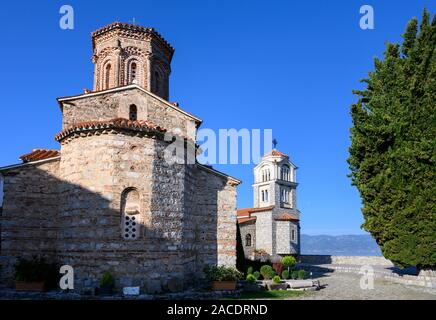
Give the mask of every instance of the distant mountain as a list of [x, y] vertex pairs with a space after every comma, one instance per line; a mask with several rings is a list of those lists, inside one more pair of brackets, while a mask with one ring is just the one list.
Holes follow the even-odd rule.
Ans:
[[318, 255], [327, 255], [350, 256], [381, 256], [381, 252], [375, 240], [369, 235], [342, 235], [338, 236], [320, 235], [307, 235], [301, 234], [301, 254]]

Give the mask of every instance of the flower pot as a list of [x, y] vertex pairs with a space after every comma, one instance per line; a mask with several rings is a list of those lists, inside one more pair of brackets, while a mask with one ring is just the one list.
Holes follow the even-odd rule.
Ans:
[[212, 289], [216, 291], [227, 291], [236, 290], [236, 281], [213, 281], [212, 284]]
[[103, 285], [105, 286], [100, 286], [100, 288], [98, 290], [98, 295], [107, 296], [113, 295], [113, 285]]
[[268, 290], [287, 290], [287, 285], [288, 287], [287, 283], [276, 283], [272, 282], [267, 284]]
[[44, 291], [45, 282], [32, 282], [16, 281], [15, 284], [15, 290], [20, 291]]

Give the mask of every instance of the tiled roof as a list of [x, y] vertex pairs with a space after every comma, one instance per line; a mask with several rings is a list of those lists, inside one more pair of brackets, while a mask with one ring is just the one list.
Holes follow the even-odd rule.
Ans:
[[274, 205], [271, 205], [271, 206], [259, 208], [245, 208], [237, 210], [237, 216], [243, 216], [250, 215], [250, 213], [266, 211], [270, 211], [271, 210], [274, 208]]
[[272, 149], [269, 153], [264, 156], [280, 156], [288, 158], [289, 156], [283, 153], [276, 149]]
[[288, 213], [285, 213], [281, 214], [274, 219], [277, 221], [298, 221], [300, 220], [296, 217]]
[[123, 29], [136, 32], [141, 32], [151, 34], [155, 36], [161, 40], [168, 48], [171, 52], [172, 53], [174, 52], [174, 48], [153, 28], [148, 28], [134, 24], [125, 23], [121, 22], [114, 22], [112, 23], [107, 25], [91, 33], [92, 38], [114, 29]]
[[58, 150], [46, 149], [33, 149], [33, 151], [27, 154], [23, 155], [19, 157], [24, 163], [36, 161], [43, 160], [55, 157], [60, 156], [60, 152]]
[[241, 218], [237, 219], [238, 224], [239, 223], [243, 223], [252, 221], [256, 221], [257, 218], [255, 217], [251, 217], [247, 218]]
[[163, 133], [167, 130], [159, 126], [150, 121], [146, 120], [138, 120], [134, 121], [122, 118], [117, 118], [112, 120], [102, 121], [97, 121], [83, 122], [75, 124], [73, 126], [63, 130], [55, 136], [55, 140], [59, 141], [63, 139], [71, 134], [78, 132], [91, 131], [99, 130], [122, 129], [142, 132], [153, 131]]

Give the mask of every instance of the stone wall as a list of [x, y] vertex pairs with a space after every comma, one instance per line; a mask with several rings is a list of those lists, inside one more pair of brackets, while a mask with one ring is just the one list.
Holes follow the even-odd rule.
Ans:
[[350, 265], [366, 265], [389, 266], [393, 266], [392, 262], [380, 256], [342, 256], [320, 255], [300, 255], [300, 263], [317, 264], [327, 264]]
[[[170, 282], [184, 279], [184, 255], [180, 248], [183, 239], [182, 225], [185, 212], [184, 201], [185, 169], [184, 165], [169, 165], [163, 159], [163, 151], [166, 146], [165, 142], [155, 139], [135, 137], [121, 134], [115, 135], [110, 134], [75, 139], [62, 146], [61, 175], [66, 183], [63, 192], [64, 205], [61, 213], [62, 227], [59, 237], [59, 252], [64, 263], [74, 266], [78, 283], [84, 286], [95, 285], [105, 270], [110, 271], [117, 280], [119, 286], [139, 285], [147, 292], [161, 291]], [[140, 203], [140, 218], [138, 222], [141, 236], [134, 240], [123, 240], [121, 220], [120, 204], [122, 192], [128, 188], [135, 188], [141, 196]]]
[[265, 250], [269, 254], [273, 254], [273, 247], [274, 243], [273, 240], [275, 236], [273, 228], [272, 211], [267, 211], [263, 212], [259, 212], [251, 215], [257, 217], [256, 224], [256, 250]]
[[194, 233], [198, 246], [196, 246], [200, 271], [205, 264], [217, 264], [222, 265], [235, 266], [236, 262], [236, 186], [231, 183], [227, 178], [217, 175], [201, 166], [198, 166], [195, 171], [195, 195], [194, 200], [195, 206], [194, 210], [195, 214], [194, 221]]
[[[239, 225], [242, 243], [245, 257], [248, 258], [252, 255], [253, 252], [256, 248], [256, 226], [255, 221], [250, 221], [248, 222], [240, 223]], [[247, 233], [251, 235], [251, 246], [246, 246], [246, 237]]]
[[[153, 96], [137, 88], [131, 88], [131, 89], [103, 94], [84, 96], [77, 98], [72, 98], [69, 102], [64, 102], [62, 108], [63, 118], [62, 129], [66, 129], [77, 123], [81, 122], [110, 120], [116, 118], [129, 118], [129, 105], [134, 104], [137, 106], [138, 120], [149, 120], [171, 132], [179, 134], [192, 140], [195, 140], [195, 123], [193, 123], [191, 117], [178, 110], [178, 107], [172, 106]], [[190, 125], [194, 130], [189, 130]]]
[[4, 182], [4, 199], [0, 222], [1, 226], [1, 239], [0, 253], [2, 264], [0, 271], [0, 284], [9, 285], [13, 275], [13, 267], [17, 257], [25, 257], [29, 258], [35, 255], [42, 255], [53, 258], [57, 249], [56, 243], [58, 226], [56, 226], [60, 193], [59, 170], [59, 160], [52, 160], [35, 164], [31, 164], [2, 171]]

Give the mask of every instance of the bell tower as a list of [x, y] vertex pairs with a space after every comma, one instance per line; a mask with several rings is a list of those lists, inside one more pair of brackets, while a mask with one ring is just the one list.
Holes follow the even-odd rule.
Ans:
[[147, 28], [133, 24], [114, 22], [92, 33], [92, 41], [93, 53], [92, 60], [95, 66], [94, 73], [94, 91], [100, 91], [126, 85], [135, 84], [157, 95], [166, 100], [169, 98], [169, 77], [171, 70], [170, 65], [174, 51], [170, 44], [158, 33], [152, 28]]

